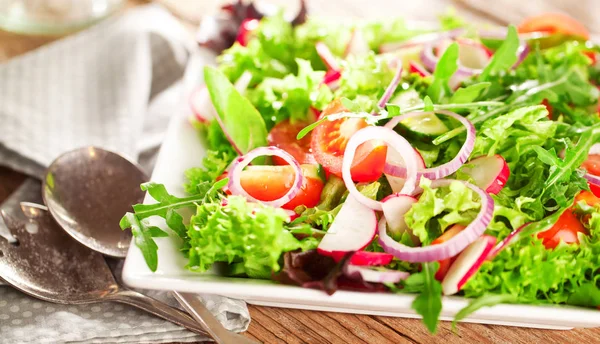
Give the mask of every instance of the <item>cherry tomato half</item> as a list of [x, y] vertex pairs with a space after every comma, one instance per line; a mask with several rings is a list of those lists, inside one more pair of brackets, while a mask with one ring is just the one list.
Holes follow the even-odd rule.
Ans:
[[[342, 177], [342, 164], [344, 152], [347, 144], [352, 135], [361, 129], [369, 126], [363, 119], [357, 118], [344, 118], [332, 121], [327, 120], [317, 126], [313, 132], [311, 142], [312, 153], [314, 154], [316, 161], [324, 167], [326, 171], [339, 177]], [[370, 182], [375, 181], [382, 175], [385, 164], [387, 151], [387, 146], [382, 142], [373, 140], [360, 145], [357, 149], [351, 169], [351, 174], [354, 181], [359, 182]], [[323, 110], [322, 116], [348, 111], [343, 106], [339, 100], [335, 100], [328, 107]]]
[[556, 223], [549, 229], [543, 232], [538, 233], [537, 237], [542, 240], [544, 246], [548, 249], [554, 249], [561, 241], [568, 244], [579, 243], [578, 238], [578, 233], [587, 233], [585, 228], [579, 219], [573, 212], [573, 211], [570, 207], [561, 215]]
[[[456, 224], [447, 230], [439, 237], [433, 241], [432, 241], [431, 245], [441, 244], [448, 241], [459, 233], [466, 228], [465, 226]], [[436, 271], [435, 277], [438, 281], [442, 281], [446, 275], [450, 267], [455, 260], [457, 256], [449, 258], [439, 261], [440, 266], [437, 272]]]
[[[283, 197], [293, 185], [295, 177], [293, 168], [289, 165], [285, 166], [263, 166], [257, 165], [248, 167], [240, 174], [240, 182], [245, 191], [255, 198], [262, 201], [270, 201]], [[315, 206], [319, 203], [324, 182], [319, 175], [317, 165], [308, 165], [306, 164], [301, 166], [305, 181], [297, 195], [281, 208], [293, 210], [300, 205], [304, 205], [309, 208]]]
[[589, 37], [589, 32], [584, 25], [567, 15], [558, 13], [547, 13], [526, 18], [518, 27], [518, 31], [521, 33], [536, 32], [547, 32], [553, 34], [558, 33], [568, 35], [577, 36], [587, 40]]
[[[311, 133], [299, 140], [296, 139], [299, 132], [310, 123], [304, 122], [297, 122], [292, 124], [289, 120], [284, 120], [275, 125], [271, 130], [267, 138], [269, 145], [278, 147], [291, 155], [301, 164], [316, 164], [316, 160], [310, 151], [311, 141]], [[273, 157], [273, 162], [277, 165], [289, 165], [286, 161], [278, 157]]]

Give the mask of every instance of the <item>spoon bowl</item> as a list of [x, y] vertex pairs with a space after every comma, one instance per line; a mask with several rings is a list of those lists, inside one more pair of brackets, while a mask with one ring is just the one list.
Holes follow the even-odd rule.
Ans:
[[[76, 240], [95, 251], [117, 257], [124, 257], [131, 238], [131, 233], [118, 235], [121, 230], [118, 224], [121, 217], [130, 209], [132, 204], [142, 203], [144, 194], [138, 186], [147, 179], [139, 166], [115, 153], [92, 147], [87, 147], [66, 153], [55, 160], [48, 169], [43, 188], [43, 197], [50, 212], [57, 222]], [[231, 343], [242, 344], [255, 342], [241, 335], [228, 331], [193, 294], [181, 293], [173, 291], [173, 295], [213, 339], [218, 343]]]
[[105, 255], [122, 258], [126, 256], [132, 237], [130, 230], [122, 231], [119, 226], [119, 221], [125, 212], [130, 210], [132, 204], [141, 203], [145, 194], [138, 186], [149, 179], [139, 166], [116, 153], [94, 147], [87, 147], [68, 152], [60, 156], [49, 166], [42, 188], [42, 196], [52, 215], [61, 227], [73, 238], [88, 247]]

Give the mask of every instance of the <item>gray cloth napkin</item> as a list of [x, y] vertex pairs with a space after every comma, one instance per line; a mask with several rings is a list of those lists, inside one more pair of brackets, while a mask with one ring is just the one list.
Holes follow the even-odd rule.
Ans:
[[[133, 158], [140, 158], [148, 169], [152, 165], [154, 154], [163, 137], [170, 115], [182, 109], [184, 84], [180, 81], [190, 55], [197, 47], [186, 31], [169, 13], [159, 6], [149, 5], [128, 12], [82, 32], [51, 44], [0, 65], [0, 164], [39, 178], [43, 175], [44, 168], [61, 153], [86, 145], [94, 145], [119, 152]], [[204, 339], [182, 328], [127, 306], [111, 303], [75, 306], [57, 305], [33, 299], [9, 287], [0, 286], [0, 343], [95, 343], [190, 342]], [[201, 299], [229, 330], [245, 331], [251, 319], [245, 302], [211, 295], [200, 295]], [[152, 296], [174, 305], [178, 303], [166, 293], [148, 292]], [[196, 74], [197, 70], [185, 74]]]

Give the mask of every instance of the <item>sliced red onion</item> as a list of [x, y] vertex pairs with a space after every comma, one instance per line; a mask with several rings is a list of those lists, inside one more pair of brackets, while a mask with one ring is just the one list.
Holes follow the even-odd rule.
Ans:
[[[304, 183], [304, 177], [299, 164], [293, 156], [283, 150], [273, 146], [267, 147], [259, 147], [236, 159], [233, 164], [229, 173], [229, 180], [227, 186], [233, 195], [241, 195], [251, 201], [271, 206], [277, 208], [287, 203], [297, 195]], [[253, 197], [245, 191], [241, 185], [241, 173], [246, 166], [250, 164], [251, 161], [260, 156], [278, 156], [287, 162], [294, 170], [295, 178], [294, 183], [285, 195], [278, 199], [270, 201], [261, 201]]]
[[383, 53], [390, 52], [401, 49], [413, 46], [436, 42], [440, 40], [447, 39], [452, 39], [456, 37], [460, 36], [467, 31], [464, 29], [460, 28], [452, 30], [441, 32], [428, 33], [417, 36], [405, 41], [401, 42], [387, 43], [381, 46], [379, 50]]
[[354, 279], [361, 280], [365, 282], [378, 283], [397, 283], [408, 278], [410, 275], [410, 273], [402, 271], [393, 270], [381, 268], [376, 269], [368, 267], [358, 266], [349, 264], [344, 267], [344, 273], [348, 278]]
[[512, 68], [514, 69], [520, 65], [530, 52], [530, 47], [526, 43], [522, 42], [519, 47], [517, 51], [518, 57], [517, 61], [513, 66]]
[[[439, 244], [422, 247], [410, 247], [397, 242], [387, 234], [387, 222], [384, 216], [379, 222], [378, 229], [379, 243], [386, 252], [393, 254], [396, 258], [410, 262], [430, 262], [443, 260], [454, 256], [460, 253], [469, 245], [480, 237], [484, 233], [492, 218], [494, 209], [494, 201], [485, 191], [467, 182], [459, 181], [464, 184], [479, 195], [481, 204], [480, 211], [476, 217], [465, 229], [449, 240], [443, 243]], [[433, 181], [431, 186], [435, 188], [449, 185], [456, 180], [445, 179]]]
[[584, 176], [585, 179], [588, 180], [589, 183], [592, 184], [599, 186], [600, 186], [600, 177], [589, 173], [586, 173]]
[[336, 59], [331, 51], [325, 43], [321, 42], [317, 42], [315, 46], [317, 53], [323, 62], [326, 66], [328, 70], [335, 70], [339, 71], [340, 69]]
[[524, 228], [528, 226], [531, 223], [526, 223], [510, 233], [508, 236], [495, 246], [489, 254], [487, 258], [489, 260], [493, 260], [502, 250], [520, 237], [520, 234]]
[[397, 66], [396, 68], [396, 72], [391, 82], [386, 89], [384, 93], [380, 99], [378, 103], [378, 108], [384, 108], [386, 104], [390, 99], [395, 91], [401, 79], [402, 73], [402, 63], [398, 60], [394, 60], [394, 62]]
[[405, 170], [406, 181], [400, 193], [410, 195], [416, 187], [417, 179], [417, 175], [418, 157], [411, 145], [405, 138], [396, 133], [393, 129], [382, 127], [370, 126], [357, 131], [348, 142], [344, 153], [342, 167], [342, 176], [345, 184], [350, 194], [356, 198], [362, 204], [374, 210], [382, 211], [382, 206], [380, 202], [366, 197], [359, 192], [352, 179], [351, 172], [351, 168], [357, 148], [363, 143], [372, 140], [379, 140], [383, 141], [391, 148], [397, 151], [401, 156], [406, 166]]
[[[446, 177], [457, 171], [468, 159], [474, 148], [476, 132], [475, 128], [471, 122], [464, 117], [450, 111], [442, 110], [437, 110], [436, 113], [446, 115], [457, 120], [466, 127], [466, 140], [455, 158], [448, 162], [439, 166], [418, 171], [417, 178], [424, 177], [434, 180]], [[383, 172], [396, 177], [405, 178], [407, 174], [405, 166], [390, 165], [387, 161]], [[424, 112], [412, 112], [394, 118], [387, 123], [385, 127], [392, 129], [400, 122], [408, 118], [422, 116]]]

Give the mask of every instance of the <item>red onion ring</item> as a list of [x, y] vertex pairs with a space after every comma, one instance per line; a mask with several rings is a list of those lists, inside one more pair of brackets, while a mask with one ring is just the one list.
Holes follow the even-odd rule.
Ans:
[[372, 140], [381, 140], [388, 144], [389, 147], [396, 150], [402, 157], [406, 166], [406, 182], [400, 192], [402, 194], [411, 194], [416, 187], [417, 179], [417, 155], [415, 151], [408, 141], [390, 128], [370, 126], [357, 131], [348, 142], [344, 153], [342, 167], [342, 176], [345, 184], [350, 194], [355, 197], [357, 201], [372, 209], [381, 211], [382, 207], [380, 202], [368, 198], [360, 193], [353, 182], [351, 174], [351, 168], [354, 156], [358, 147], [363, 143]]
[[[378, 225], [378, 241], [385, 251], [394, 255], [396, 258], [410, 262], [429, 262], [443, 260], [454, 256], [460, 253], [469, 245], [480, 237], [484, 233], [492, 218], [494, 209], [494, 201], [485, 191], [467, 182], [459, 181], [464, 184], [479, 195], [481, 199], [481, 207], [480, 211], [476, 217], [465, 229], [449, 240], [440, 244], [421, 247], [410, 247], [397, 242], [387, 234], [387, 222], [383, 215]], [[432, 181], [432, 187], [436, 187], [447, 186], [457, 180], [446, 179]]]
[[589, 173], [586, 173], [584, 176], [585, 179], [589, 181], [588, 182], [595, 185], [600, 186], [600, 177]]
[[403, 70], [401, 61], [397, 60], [393, 60], [396, 63], [397, 67], [395, 75], [383, 94], [378, 103], [378, 108], [384, 108], [386, 104], [389, 100], [395, 91], [401, 79], [402, 74], [402, 70]]
[[433, 43], [443, 39], [454, 38], [460, 36], [466, 32], [466, 30], [462, 28], [441, 32], [427, 33], [412, 38], [403, 42], [387, 43], [380, 47], [380, 51], [385, 52], [389, 52], [417, 45], [420, 45], [428, 43]]
[[[231, 167], [229, 174], [229, 180], [227, 186], [233, 195], [240, 195], [251, 201], [278, 208], [287, 203], [297, 195], [305, 181], [305, 177], [303, 175], [299, 164], [293, 156], [283, 150], [273, 146], [256, 148], [244, 155], [236, 159]], [[283, 159], [294, 169], [295, 177], [294, 184], [285, 195], [278, 199], [271, 201], [261, 201], [253, 197], [245, 191], [241, 185], [240, 179], [242, 170], [254, 159], [260, 156], [277, 156]]]
[[348, 264], [344, 268], [344, 274], [348, 277], [352, 279], [361, 280], [365, 282], [378, 283], [397, 283], [408, 278], [411, 274], [407, 272], [380, 268], [381, 269], [376, 270], [372, 268]]
[[[475, 128], [471, 122], [464, 117], [450, 111], [442, 110], [437, 110], [435, 113], [446, 115], [457, 120], [466, 127], [467, 136], [463, 145], [454, 159], [442, 165], [435, 167], [422, 170], [417, 172], [417, 178], [424, 177], [434, 180], [443, 178], [457, 171], [468, 159], [474, 148], [476, 132]], [[407, 175], [406, 168], [402, 166], [396, 166], [386, 162], [384, 169], [384, 173], [397, 177], [403, 178]], [[387, 123], [385, 127], [392, 129], [400, 122], [405, 119], [420, 116], [424, 114], [423, 112], [412, 112], [394, 118]]]

